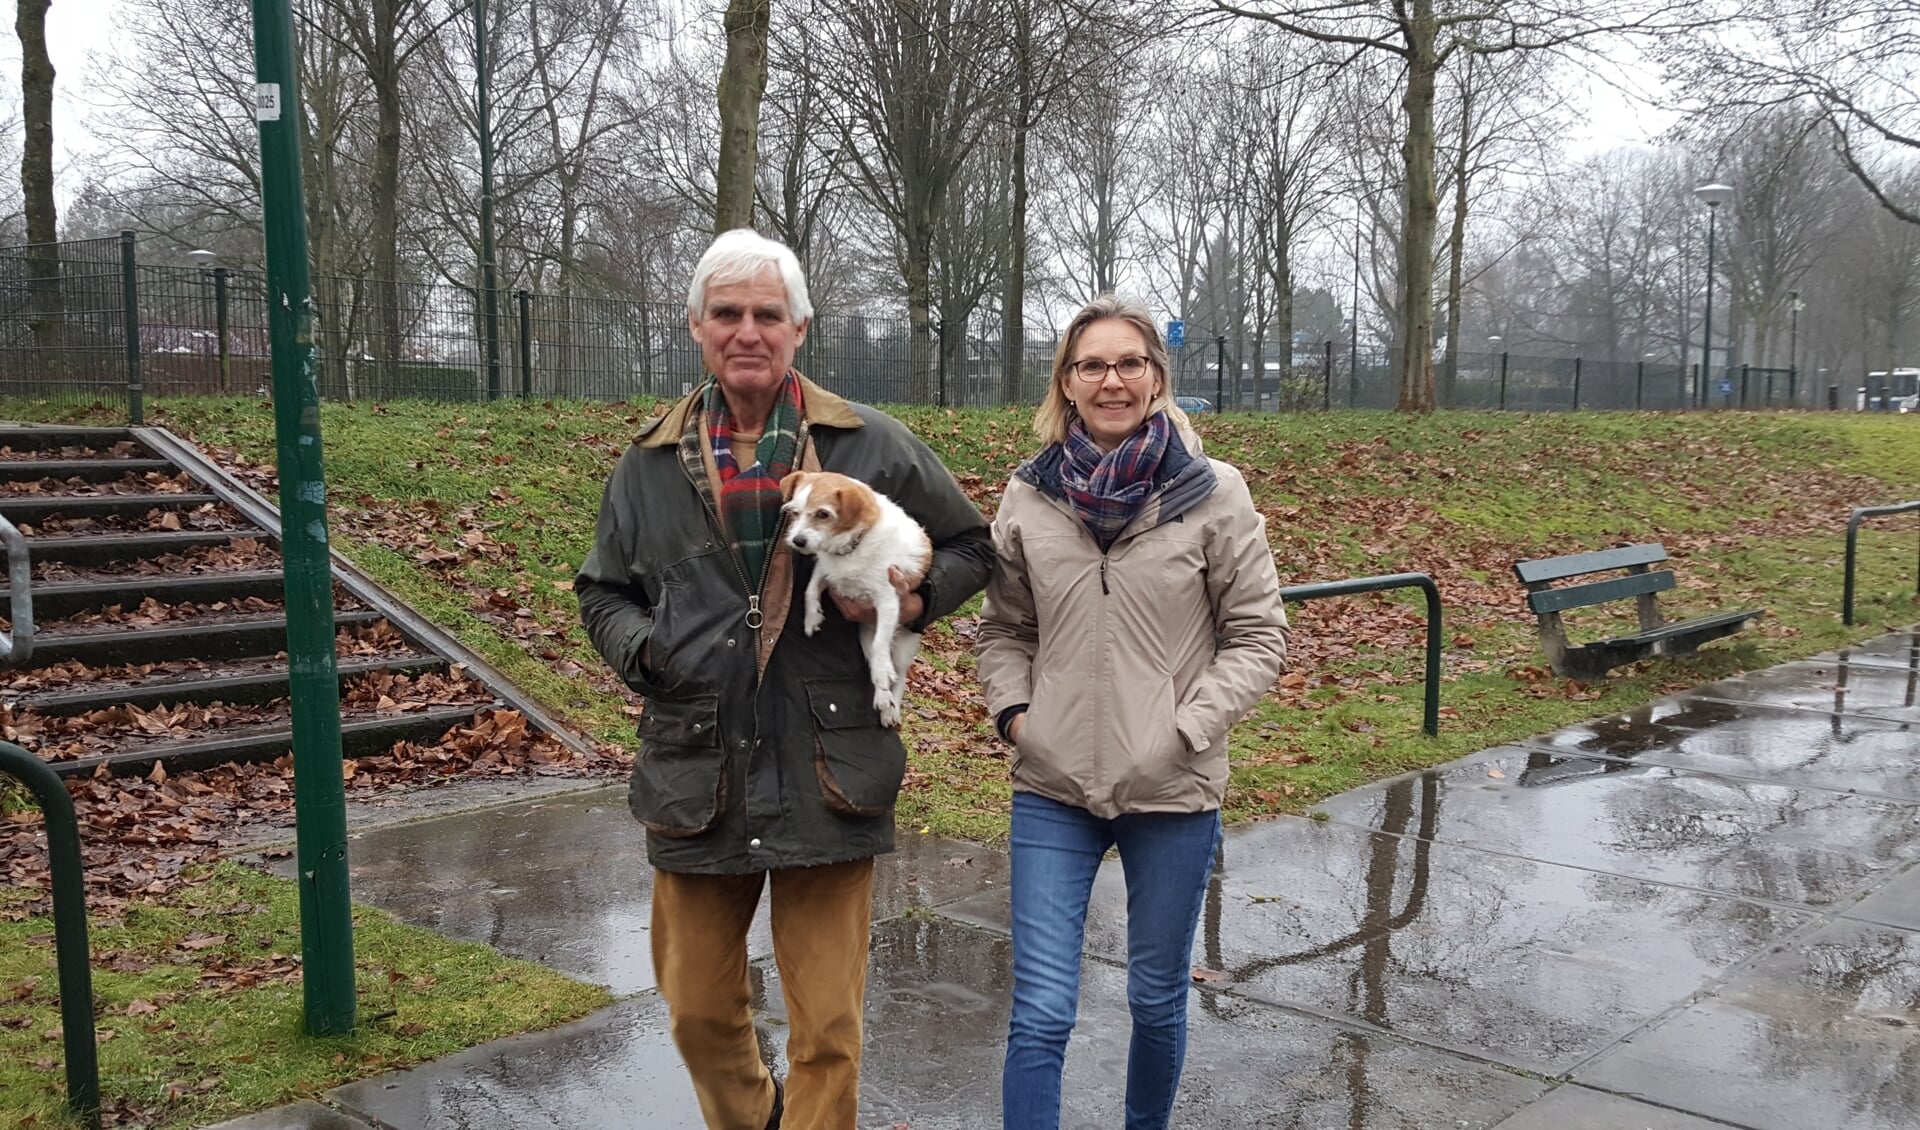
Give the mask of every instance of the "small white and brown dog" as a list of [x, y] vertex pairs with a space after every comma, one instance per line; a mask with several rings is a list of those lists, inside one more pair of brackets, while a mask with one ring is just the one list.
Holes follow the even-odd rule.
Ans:
[[801, 472], [790, 473], [781, 482], [789, 524], [786, 540], [794, 551], [814, 556], [815, 566], [805, 594], [804, 633], [811, 636], [823, 623], [822, 592], [828, 588], [845, 599], [872, 604], [875, 610], [874, 624], [861, 623], [860, 635], [875, 692], [874, 704], [884, 726], [899, 726], [907, 671], [921, 643], [921, 635], [899, 626], [900, 595], [888, 577], [890, 568], [899, 568], [910, 591], [922, 582], [931, 564], [931, 542], [925, 530], [892, 500], [859, 481], [832, 472]]

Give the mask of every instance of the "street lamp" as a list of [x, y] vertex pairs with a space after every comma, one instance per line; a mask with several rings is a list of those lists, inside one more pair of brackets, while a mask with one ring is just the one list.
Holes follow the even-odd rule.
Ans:
[[206, 276], [210, 267], [213, 284], [219, 368], [220, 389], [223, 393], [231, 391], [230, 369], [228, 300], [227, 293], [228, 268], [218, 264], [218, 254], [208, 249], [195, 249], [187, 253], [188, 260]]
[[1710, 379], [1711, 357], [1711, 332], [1714, 272], [1714, 258], [1717, 208], [1731, 200], [1735, 191], [1732, 186], [1716, 182], [1695, 187], [1694, 195], [1709, 208], [1709, 227], [1706, 298], [1703, 325], [1703, 349], [1701, 373], [1700, 403], [1706, 403], [1706, 382]]

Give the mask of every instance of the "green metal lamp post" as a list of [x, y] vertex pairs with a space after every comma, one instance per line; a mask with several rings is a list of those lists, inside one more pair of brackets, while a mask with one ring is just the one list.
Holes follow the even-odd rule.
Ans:
[[354, 1028], [356, 1006], [337, 671], [307, 234], [303, 204], [295, 41], [289, 0], [254, 0], [256, 115], [260, 133], [270, 338], [277, 439], [295, 786], [297, 853], [302, 933], [305, 1028], [312, 1035], [342, 1034]]

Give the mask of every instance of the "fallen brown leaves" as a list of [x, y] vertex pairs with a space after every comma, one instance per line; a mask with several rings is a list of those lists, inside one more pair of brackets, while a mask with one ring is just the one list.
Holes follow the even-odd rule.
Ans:
[[195, 492], [199, 485], [184, 472], [172, 474], [156, 471], [141, 474], [129, 473], [116, 480], [104, 482], [89, 482], [79, 477], [63, 479], [48, 478], [0, 483], [0, 495], [20, 497], [42, 495], [79, 496], [88, 497]]
[[[129, 899], [171, 892], [184, 884], [183, 871], [196, 863], [210, 862], [250, 829], [292, 827], [294, 766], [290, 754], [268, 765], [232, 765], [172, 776], [160, 770], [138, 778], [91, 777], [67, 782], [81, 830], [90, 913], [111, 917], [123, 911]], [[498, 708], [482, 710], [471, 725], [458, 727], [434, 742], [398, 742], [382, 755], [349, 761], [346, 786], [358, 797], [467, 776], [603, 776], [622, 771], [629, 762], [617, 749], [581, 755], [533, 728], [518, 711]], [[13, 813], [0, 822], [0, 880], [18, 888], [46, 892], [48, 879], [43, 823], [37, 809]], [[5, 913], [17, 919], [46, 909], [43, 901], [13, 905]]]
[[68, 445], [52, 449], [30, 448], [16, 450], [10, 445], [0, 445], [0, 460], [10, 461], [27, 460], [75, 460], [130, 459], [143, 457], [146, 453], [131, 439], [118, 441], [104, 449], [89, 445]]
[[72, 581], [98, 577], [202, 575], [212, 573], [277, 569], [280, 564], [279, 554], [261, 537], [234, 538], [226, 545], [198, 546], [179, 552], [85, 568], [58, 561], [36, 561], [33, 578], [37, 581]]
[[[279, 615], [283, 608], [282, 602], [253, 596], [228, 601], [164, 603], [149, 596], [130, 610], [116, 604], [39, 625], [42, 633], [54, 633], [108, 626], [135, 628], [151, 627], [164, 623], [205, 622], [224, 622], [258, 616]], [[344, 603], [347, 608], [358, 608], [358, 603], [349, 600]]]
[[195, 530], [202, 531], [253, 530], [258, 528], [224, 503], [205, 503], [187, 510], [154, 508], [141, 515], [68, 516], [56, 513], [37, 523], [18, 523], [18, 528], [27, 536], [58, 534], [79, 535], [106, 532], [169, 531]]

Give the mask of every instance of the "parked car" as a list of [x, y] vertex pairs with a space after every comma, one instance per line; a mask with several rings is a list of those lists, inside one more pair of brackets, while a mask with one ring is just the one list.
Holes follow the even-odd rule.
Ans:
[[1174, 399], [1175, 405], [1183, 412], [1189, 415], [1210, 413], [1215, 411], [1212, 402], [1202, 397], [1184, 396], [1179, 396]]

